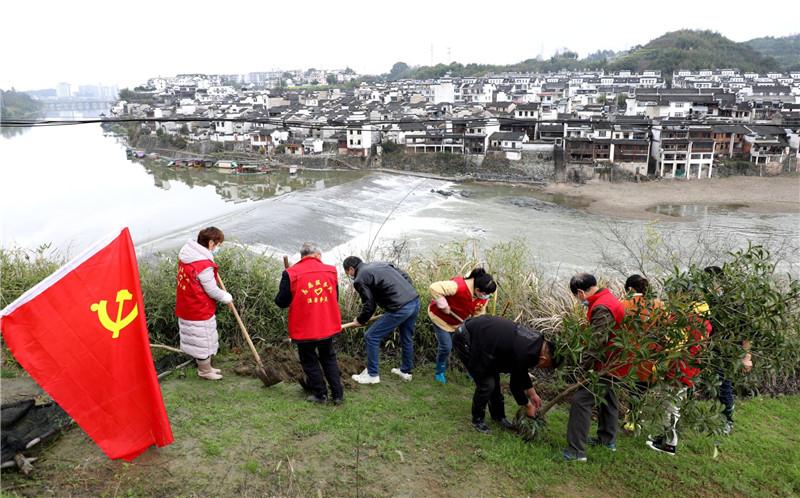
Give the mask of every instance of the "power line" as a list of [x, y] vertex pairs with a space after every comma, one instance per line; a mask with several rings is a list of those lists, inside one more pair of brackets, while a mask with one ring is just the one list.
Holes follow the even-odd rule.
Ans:
[[[202, 117], [164, 117], [160, 118], [91, 118], [72, 120], [60, 120], [38, 119], [31, 120], [19, 119], [7, 119], [0, 121], [0, 126], [9, 128], [18, 127], [65, 126], [87, 124], [143, 123], [209, 123], [220, 122], [249, 123], [257, 125], [271, 125], [276, 127], [339, 131], [349, 128], [356, 128], [365, 125], [386, 126], [407, 124], [456, 125], [481, 124], [485, 125], [494, 120], [501, 126], [508, 126], [513, 125], [522, 127], [535, 126], [541, 124], [591, 124], [596, 122], [615, 123], [607, 120], [600, 121], [588, 119], [573, 118], [548, 120], [540, 119], [523, 119], [499, 117], [465, 118], [444, 118], [367, 120], [349, 121], [334, 120], [322, 125], [306, 121], [293, 121], [275, 118], [222, 117], [218, 118]], [[651, 128], [651, 123], [622, 122], [618, 124]]]

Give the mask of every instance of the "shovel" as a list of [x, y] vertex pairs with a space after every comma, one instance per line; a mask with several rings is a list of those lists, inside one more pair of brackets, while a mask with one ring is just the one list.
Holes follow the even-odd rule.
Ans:
[[464, 319], [463, 319], [453, 312], [449, 310], [448, 314], [456, 319], [461, 323], [465, 322], [464, 321]]
[[351, 328], [362, 327], [363, 327], [370, 323], [371, 323], [381, 317], [383, 315], [374, 315], [368, 320], [367, 324], [362, 325], [351, 322], [342, 325], [341, 330], [346, 330]]
[[[234, 315], [244, 337], [249, 347], [255, 358], [257, 365], [255, 373], [266, 387], [272, 386], [282, 382], [280, 375], [272, 366], [266, 370], [260, 357], [234, 304], [231, 301], [228, 305]], [[220, 286], [224, 291], [227, 291], [221, 278], [217, 275]]]

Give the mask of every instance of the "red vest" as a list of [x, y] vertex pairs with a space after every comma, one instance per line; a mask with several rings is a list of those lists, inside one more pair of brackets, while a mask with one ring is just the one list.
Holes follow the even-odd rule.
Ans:
[[[590, 323], [594, 309], [598, 306], [604, 306], [611, 312], [615, 321], [614, 329], [618, 329], [625, 315], [625, 309], [621, 303], [607, 288], [603, 288], [593, 295], [588, 297], [589, 307], [587, 317]], [[619, 350], [613, 346], [612, 341], [617, 336], [611, 331], [606, 347], [607, 351], [606, 354], [607, 362], [621, 363], [619, 356]], [[615, 369], [612, 370], [607, 374], [616, 377], [625, 377], [628, 373], [632, 366], [629, 362]], [[595, 365], [595, 370], [600, 370], [604, 368], [604, 364], [598, 361]]]
[[175, 315], [180, 318], [194, 321], [207, 320], [214, 316], [216, 309], [216, 301], [206, 294], [198, 278], [198, 274], [210, 267], [214, 268], [215, 279], [219, 268], [212, 260], [200, 260], [192, 263], [179, 262], [177, 278], [176, 301]]
[[712, 331], [712, 326], [710, 322], [698, 315], [694, 314], [690, 316], [690, 321], [694, 323], [687, 328], [687, 340], [691, 341], [688, 351], [689, 355], [688, 361], [683, 359], [675, 360], [671, 366], [665, 377], [670, 380], [679, 374], [678, 381], [689, 387], [693, 387], [695, 381], [691, 380], [701, 372], [699, 362], [693, 358], [702, 351], [704, 342], [709, 338]]
[[341, 318], [337, 296], [337, 274], [335, 266], [327, 265], [313, 257], [306, 257], [286, 270], [289, 276], [292, 301], [289, 307], [288, 318], [289, 335], [291, 339], [303, 341], [325, 339], [341, 332]]
[[[458, 284], [457, 290], [455, 295], [446, 297], [447, 302], [452, 312], [464, 320], [473, 315], [478, 308], [486, 304], [488, 300], [482, 299], [474, 298], [463, 277], [459, 276], [451, 279]], [[459, 320], [452, 316], [445, 313], [435, 304], [435, 300], [432, 300], [428, 309], [431, 313], [440, 318], [446, 323], [453, 325], [460, 325]]]

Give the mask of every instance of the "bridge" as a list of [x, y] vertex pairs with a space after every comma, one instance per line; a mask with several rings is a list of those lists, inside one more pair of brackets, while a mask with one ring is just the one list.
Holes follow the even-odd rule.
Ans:
[[53, 112], [74, 111], [108, 111], [115, 101], [105, 98], [62, 98], [54, 100], [41, 100], [45, 112], [49, 113]]

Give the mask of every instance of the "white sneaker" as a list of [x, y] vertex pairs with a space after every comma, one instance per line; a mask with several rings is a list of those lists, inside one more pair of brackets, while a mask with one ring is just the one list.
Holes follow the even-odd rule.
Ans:
[[355, 374], [350, 377], [360, 384], [376, 384], [380, 382], [380, 376], [373, 376], [369, 374], [367, 369], [365, 369], [359, 374]]
[[407, 373], [403, 373], [399, 368], [393, 368], [392, 370], [391, 368], [391, 373], [397, 375], [403, 380], [408, 382], [412, 381], [412, 374]]

